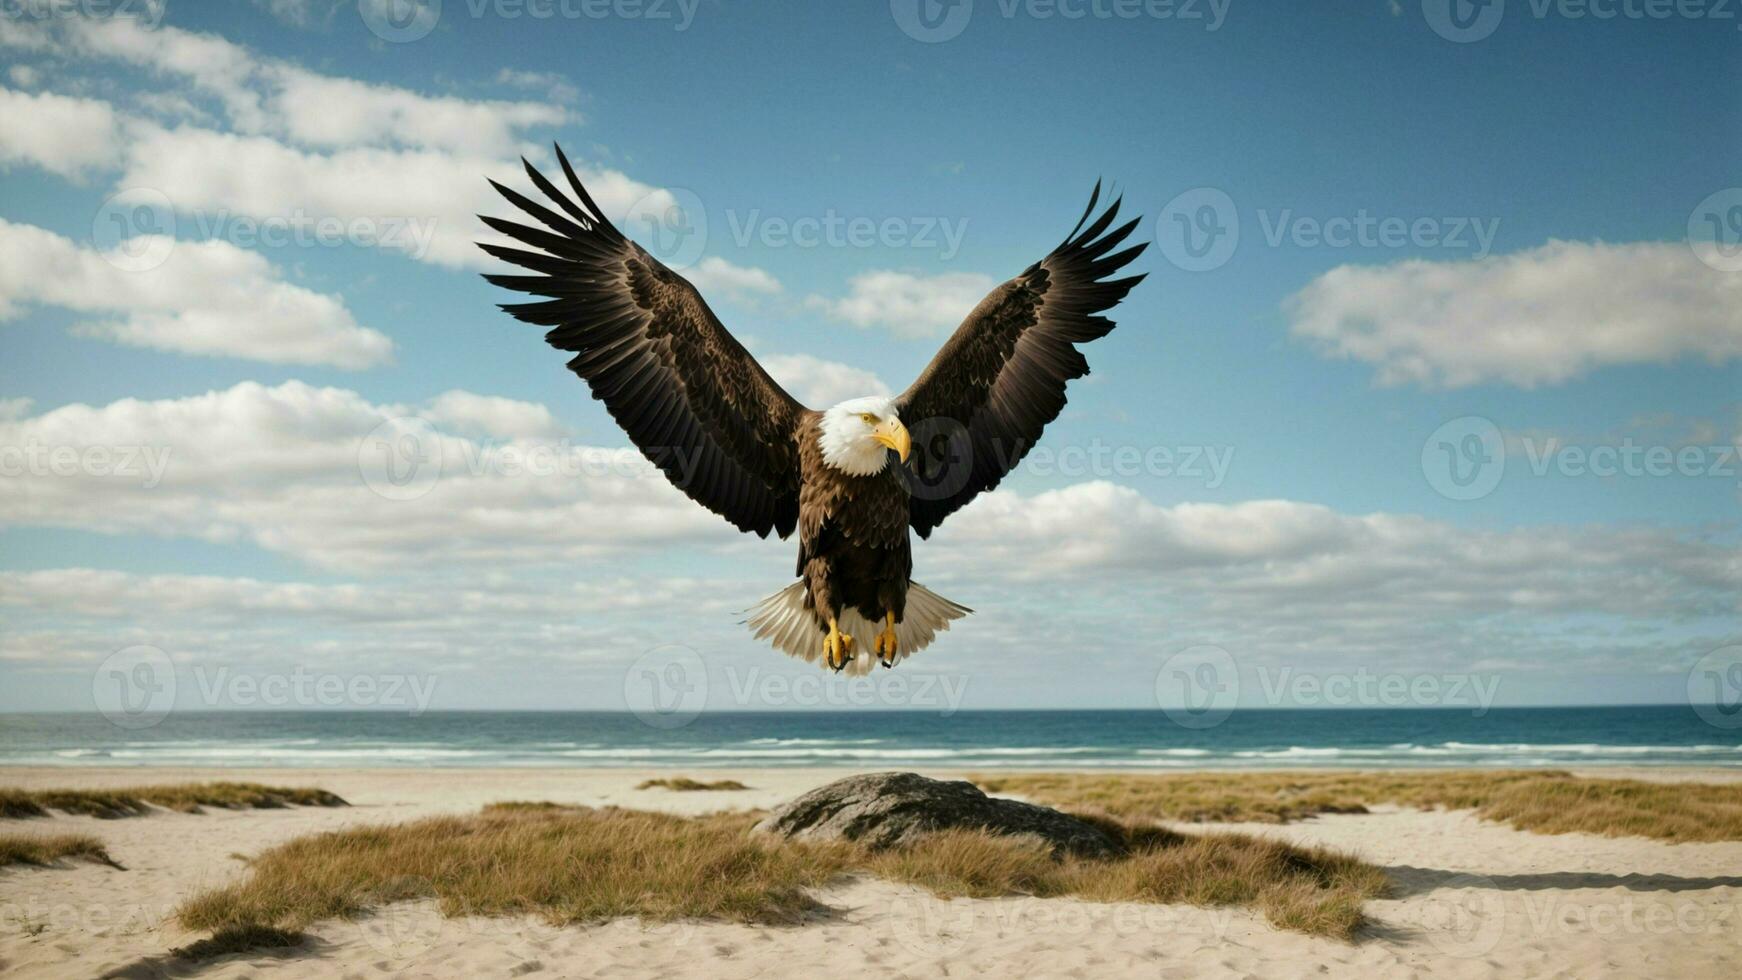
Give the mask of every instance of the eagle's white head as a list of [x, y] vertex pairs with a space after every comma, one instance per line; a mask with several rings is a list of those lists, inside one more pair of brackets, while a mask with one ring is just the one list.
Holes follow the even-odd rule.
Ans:
[[868, 476], [880, 472], [887, 463], [887, 450], [894, 450], [902, 461], [906, 461], [911, 450], [911, 437], [898, 416], [894, 399], [881, 396], [868, 396], [842, 402], [826, 410], [822, 415], [819, 442], [824, 462], [831, 467], [854, 476]]

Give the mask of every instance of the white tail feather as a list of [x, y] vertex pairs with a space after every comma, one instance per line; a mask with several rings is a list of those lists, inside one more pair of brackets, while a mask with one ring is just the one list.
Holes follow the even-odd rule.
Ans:
[[[798, 659], [821, 664], [827, 622], [805, 606], [804, 581], [800, 580], [758, 602], [750, 611], [746, 624], [758, 639], [768, 639], [774, 647]], [[968, 614], [973, 610], [940, 596], [916, 582], [909, 582], [904, 618], [896, 624], [897, 646], [896, 664], [929, 645], [951, 622]], [[847, 609], [837, 621], [840, 629], [854, 638], [854, 658], [845, 669], [848, 674], [863, 675], [878, 661], [873, 652], [874, 637], [882, 630], [882, 624], [868, 620], [855, 609]]]

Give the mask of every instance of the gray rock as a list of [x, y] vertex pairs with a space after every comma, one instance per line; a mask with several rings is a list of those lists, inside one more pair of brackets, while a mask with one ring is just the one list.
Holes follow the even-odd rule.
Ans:
[[1123, 853], [1123, 846], [1101, 829], [1053, 809], [1016, 801], [989, 797], [967, 781], [938, 781], [904, 771], [850, 776], [817, 788], [779, 807], [757, 825], [755, 830], [797, 840], [849, 840], [879, 849], [908, 843], [928, 832], [953, 828], [982, 829], [998, 834], [1032, 836], [1050, 845], [1055, 854], [1067, 853], [1091, 858], [1112, 857]]

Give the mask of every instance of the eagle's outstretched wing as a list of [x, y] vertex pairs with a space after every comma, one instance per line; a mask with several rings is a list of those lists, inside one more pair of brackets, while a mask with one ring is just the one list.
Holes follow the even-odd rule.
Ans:
[[538, 274], [485, 276], [491, 283], [549, 299], [501, 306], [520, 320], [551, 327], [545, 339], [556, 348], [577, 353], [567, 366], [583, 379], [643, 454], [687, 495], [739, 528], [765, 537], [772, 529], [785, 538], [796, 526], [799, 473], [795, 432], [805, 408], [782, 389], [722, 325], [692, 285], [622, 234], [602, 215], [558, 146], [556, 155], [578, 202], [565, 195], [524, 159], [531, 182], [564, 213], [560, 214], [492, 180], [503, 196], [546, 228], [480, 216], [487, 225], [534, 250], [480, 243], [487, 253]]
[[1100, 313], [1118, 303], [1144, 275], [1106, 280], [1145, 249], [1147, 242], [1108, 254], [1126, 239], [1140, 218], [1108, 231], [1121, 203], [1117, 200], [1091, 222], [1101, 192], [1098, 182], [1088, 207], [1070, 235], [1045, 258], [994, 290], [971, 312], [917, 380], [898, 398], [899, 414], [914, 434], [914, 481], [910, 524], [923, 537], [982, 491], [992, 488], [1022, 459], [1066, 403], [1066, 382], [1089, 373], [1088, 363], [1074, 345], [1100, 338], [1115, 325]]

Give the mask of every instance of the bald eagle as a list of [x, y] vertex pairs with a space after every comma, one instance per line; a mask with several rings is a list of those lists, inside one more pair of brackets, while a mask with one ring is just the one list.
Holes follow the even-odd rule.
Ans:
[[646, 457], [679, 489], [744, 532], [799, 536], [797, 581], [752, 607], [747, 622], [754, 633], [790, 655], [837, 670], [869, 671], [873, 656], [888, 668], [925, 646], [969, 609], [913, 582], [909, 528], [925, 539], [944, 519], [999, 481], [1021, 460], [1066, 403], [1066, 382], [1090, 371], [1076, 345], [1102, 337], [1115, 325], [1102, 314], [1144, 277], [1109, 278], [1144, 250], [1146, 242], [1116, 251], [1140, 219], [1113, 228], [1118, 199], [1097, 214], [1099, 183], [1076, 227], [1055, 250], [983, 298], [910, 388], [898, 395], [859, 397], [817, 412], [791, 397], [724, 327], [691, 283], [618, 231], [588, 194], [559, 146], [555, 153], [573, 196], [563, 193], [523, 158], [527, 176], [557, 210], [491, 180], [497, 191], [542, 227], [480, 215], [487, 225], [526, 247], [479, 243], [486, 252], [533, 274], [486, 274], [492, 284], [545, 298], [501, 307], [519, 320], [549, 327], [548, 344], [575, 355], [568, 363]]

